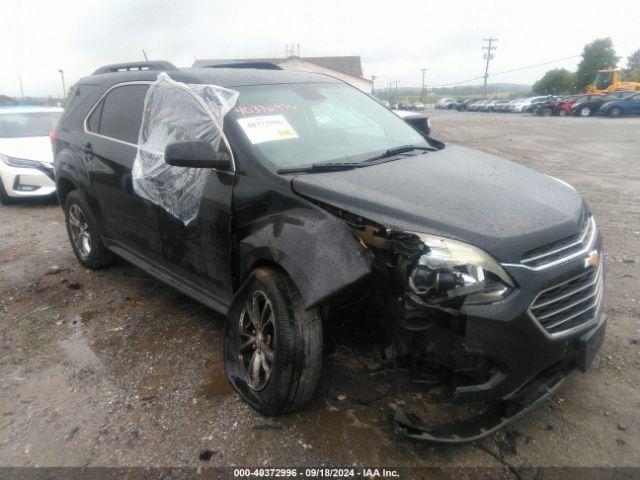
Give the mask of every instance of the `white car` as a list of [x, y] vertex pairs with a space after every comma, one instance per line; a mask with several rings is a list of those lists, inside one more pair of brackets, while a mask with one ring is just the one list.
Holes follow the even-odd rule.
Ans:
[[457, 103], [457, 101], [453, 98], [442, 98], [435, 103], [435, 108], [438, 109], [444, 109], [448, 108], [448, 105], [453, 103]]
[[64, 109], [57, 107], [25, 106], [13, 106], [11, 107], [0, 107], [0, 203], [6, 204], [21, 198], [52, 195], [55, 191], [55, 184], [53, 178], [53, 157], [49, 135], [55, 128]]

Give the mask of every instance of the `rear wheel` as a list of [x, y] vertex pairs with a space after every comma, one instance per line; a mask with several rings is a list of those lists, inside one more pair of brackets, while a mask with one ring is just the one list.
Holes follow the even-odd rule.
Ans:
[[228, 316], [225, 328], [224, 343], [224, 366], [226, 375], [235, 389], [249, 405], [264, 415], [277, 415], [297, 410], [306, 404], [312, 397], [320, 377], [322, 362], [322, 325], [318, 308], [305, 310], [296, 287], [285, 274], [273, 268], [257, 268], [251, 275]]
[[583, 117], [587, 117], [591, 115], [591, 108], [587, 106], [584, 106], [579, 109], [579, 115]]
[[98, 269], [112, 264], [115, 260], [115, 255], [105, 247], [101, 239], [97, 223], [83, 194], [79, 190], [74, 190], [66, 196], [64, 208], [66, 225], [69, 239], [74, 253], [79, 261], [86, 267], [93, 269]]
[[551, 108], [544, 108], [542, 111], [542, 115], [546, 117], [547, 117], [551, 116], [553, 112], [552, 112]]
[[558, 115], [562, 117], [566, 116], [567, 115], [567, 111], [563, 109], [561, 109], [558, 111]]
[[622, 114], [622, 109], [619, 107], [614, 107], [610, 109], [609, 113], [610, 117], [615, 118], [617, 118], [621, 116]]

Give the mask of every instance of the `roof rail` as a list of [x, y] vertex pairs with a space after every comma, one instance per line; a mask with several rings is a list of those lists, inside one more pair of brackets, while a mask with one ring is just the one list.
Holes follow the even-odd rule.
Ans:
[[131, 62], [107, 65], [99, 68], [93, 72], [93, 75], [99, 74], [120, 72], [129, 71], [155, 70], [162, 71], [177, 71], [178, 69], [171, 62], [159, 60], [160, 61], [149, 61]]
[[277, 70], [283, 70], [283, 68], [278, 65], [274, 63], [268, 62], [233, 62], [231, 63], [207, 65], [206, 64], [205, 68], [250, 68], [254, 69]]

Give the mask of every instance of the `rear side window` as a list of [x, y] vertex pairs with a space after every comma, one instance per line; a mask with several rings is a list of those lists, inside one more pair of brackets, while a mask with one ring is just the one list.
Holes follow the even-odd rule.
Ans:
[[95, 133], [99, 133], [100, 120], [103, 106], [105, 102], [101, 101], [95, 108], [89, 117], [87, 121], [87, 127], [88, 131]]
[[97, 132], [101, 135], [134, 144], [138, 142], [138, 136], [141, 124], [145, 97], [149, 84], [135, 84], [116, 87], [110, 91], [96, 108], [88, 120], [88, 127], [90, 131]]

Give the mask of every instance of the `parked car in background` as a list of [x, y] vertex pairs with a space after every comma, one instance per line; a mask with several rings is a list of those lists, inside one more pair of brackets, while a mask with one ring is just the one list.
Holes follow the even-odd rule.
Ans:
[[483, 104], [481, 105], [479, 109], [480, 111], [489, 112], [493, 112], [497, 100], [495, 99], [490, 99], [492, 100], [488, 100]]
[[442, 98], [435, 103], [435, 108], [438, 109], [447, 109], [450, 104], [456, 103], [456, 100], [452, 98]]
[[509, 100], [495, 100], [492, 105], [490, 111], [502, 112], [506, 112], [507, 110], [507, 105], [509, 105], [511, 101]]
[[410, 102], [406, 101], [399, 101], [397, 109], [400, 110], [411, 110], [412, 108], [412, 106]]
[[0, 107], [0, 202], [4, 204], [11, 203], [22, 198], [47, 196], [55, 193], [55, 189], [50, 134], [54, 129], [64, 109], [57, 107], [27, 106], [13, 106], [11, 107]]
[[416, 102], [412, 105], [412, 109], [416, 111], [421, 111], [425, 110], [425, 106], [424, 103], [420, 102]]
[[389, 101], [387, 100], [383, 100], [381, 101], [379, 102], [382, 103], [385, 107], [390, 109], [391, 107], [391, 105]]
[[521, 113], [525, 107], [531, 103], [531, 99], [527, 98], [522, 98], [518, 99], [514, 99], [505, 107], [505, 111], [509, 113]]
[[455, 107], [457, 111], [463, 111], [468, 110], [469, 106], [479, 101], [479, 99], [467, 99], [465, 100], [457, 103]]
[[555, 96], [549, 96], [544, 101], [532, 103], [532, 109], [531, 113], [538, 116], [551, 116], [553, 112], [553, 106], [563, 97]]
[[611, 101], [604, 104], [600, 107], [599, 114], [603, 116], [609, 116], [615, 118], [625, 115], [640, 115], [640, 93], [637, 93], [631, 96], [617, 100]]
[[540, 105], [547, 102], [551, 97], [552, 96], [546, 95], [544, 96], [533, 97], [528, 100], [530, 100], [529, 104], [524, 107], [522, 111], [526, 113], [532, 113], [534, 109], [535, 109]]
[[480, 100], [473, 102], [468, 105], [467, 108], [468, 111], [480, 111], [484, 104], [485, 104], [490, 101], [488, 100]]
[[561, 97], [554, 102], [551, 106], [551, 114], [555, 116], [565, 116], [569, 114], [574, 103], [577, 99], [581, 97], [580, 95], [571, 95], [569, 96]]
[[606, 94], [605, 95], [595, 94], [584, 95], [583, 98], [577, 100], [573, 105], [571, 110], [571, 114], [579, 116], [586, 117], [596, 114], [598, 112], [602, 105], [608, 102], [627, 98], [634, 95], [634, 92], [626, 91], [619, 91]]

